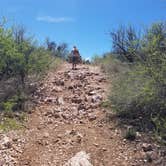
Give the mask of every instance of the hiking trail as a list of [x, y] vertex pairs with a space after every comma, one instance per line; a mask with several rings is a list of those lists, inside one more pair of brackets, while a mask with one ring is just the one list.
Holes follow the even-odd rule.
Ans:
[[142, 153], [136, 143], [129, 143], [122, 137], [121, 130], [117, 128], [114, 121], [107, 122], [106, 117], [107, 111], [99, 105], [106, 100], [108, 91], [108, 84], [106, 76], [100, 71], [99, 67], [80, 65], [77, 70], [71, 70], [71, 65], [66, 64], [57, 71], [51, 71], [40, 85], [35, 95], [35, 97], [38, 102], [36, 108], [28, 116], [28, 120], [26, 128], [21, 137], [16, 139], [12, 146], [15, 154], [11, 158], [9, 165], [30, 166], [122, 166], [139, 165], [143, 162], [140, 157]]

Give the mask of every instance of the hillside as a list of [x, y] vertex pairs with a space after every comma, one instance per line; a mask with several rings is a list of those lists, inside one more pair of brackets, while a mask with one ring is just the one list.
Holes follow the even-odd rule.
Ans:
[[[156, 145], [141, 141], [140, 135], [134, 142], [127, 141], [123, 136], [124, 131], [117, 126], [117, 120], [113, 118], [114, 115], [100, 105], [107, 99], [108, 85], [108, 81], [106, 76], [101, 72], [99, 67], [83, 65], [79, 66], [77, 70], [71, 70], [71, 66], [69, 64], [65, 64], [57, 71], [51, 71], [47, 76], [40, 84], [37, 91], [34, 95], [36, 99], [37, 105], [29, 114], [25, 130], [10, 132], [1, 135], [1, 145], [0, 156], [1, 165], [18, 165], [22, 166], [26, 165], [33, 166], [41, 165], [60, 166], [117, 166], [121, 165], [127, 166], [132, 165], [156, 165], [160, 161], [156, 149]], [[148, 157], [152, 157], [153, 161], [148, 164]]]

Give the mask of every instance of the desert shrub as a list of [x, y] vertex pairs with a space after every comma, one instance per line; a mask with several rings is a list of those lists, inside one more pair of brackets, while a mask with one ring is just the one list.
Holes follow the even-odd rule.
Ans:
[[92, 64], [94, 65], [98, 65], [102, 63], [102, 59], [105, 58], [103, 56], [95, 55], [92, 57]]
[[126, 62], [122, 63], [118, 58], [115, 57], [117, 56], [111, 53], [107, 53], [102, 56], [94, 56], [92, 59], [92, 64], [97, 65], [99, 65], [101, 68], [103, 72], [107, 73], [111, 76], [115, 77], [118, 74], [123, 73], [127, 71], [128, 71], [129, 67], [128, 63], [124, 63]]
[[136, 139], [136, 133], [135, 129], [131, 128], [128, 128], [125, 133], [124, 138], [128, 140], [132, 141]]
[[22, 122], [15, 118], [3, 117], [5, 118], [1, 119], [0, 124], [0, 129], [1, 131], [5, 131], [14, 130], [23, 129], [24, 127]]
[[50, 51], [51, 55], [55, 57], [58, 57], [63, 59], [67, 59], [67, 55], [69, 54], [68, 47], [67, 43], [62, 43], [58, 44], [54, 41], [50, 41], [50, 39], [48, 38], [46, 38], [46, 46], [48, 51]]
[[5, 102], [1, 105], [3, 105], [3, 111], [4, 109], [3, 113], [4, 117], [6, 117], [13, 118], [14, 116], [13, 111], [13, 107], [14, 107], [16, 103], [12, 101], [9, 101]]
[[[110, 97], [112, 104], [112, 108], [117, 111], [120, 117], [126, 118], [131, 120], [125, 122], [131, 123], [133, 125], [137, 126], [138, 129], [144, 130], [148, 129], [153, 130], [160, 128], [160, 132], [165, 130], [165, 124], [162, 119], [166, 117], [166, 99], [165, 101], [166, 95], [166, 52], [163, 46], [164, 44], [166, 47], [166, 27], [164, 23], [158, 23], [160, 24], [155, 24], [150, 27], [144, 35], [141, 42], [141, 51], [145, 58], [144, 61], [138, 61], [130, 66], [130, 70], [124, 73], [122, 73], [117, 77], [113, 79], [113, 85]], [[157, 121], [161, 121], [160, 125], [158, 125]]]
[[130, 26], [120, 26], [118, 29], [111, 32], [110, 31], [110, 35], [112, 39], [112, 41], [113, 53], [117, 54], [119, 59], [123, 61], [126, 61], [132, 63], [142, 58], [139, 53], [140, 45], [140, 34], [134, 27]]
[[157, 139], [158, 140], [165, 145], [166, 145], [166, 118], [161, 116], [154, 116], [156, 117], [152, 118], [153, 123], [154, 121], [155, 127], [155, 136]]
[[61, 44], [57, 49], [59, 58], [52, 55], [52, 51], [47, 48], [43, 46], [38, 45], [36, 40], [32, 37], [26, 34], [25, 28], [21, 26], [13, 27], [5, 26], [5, 23], [0, 25], [0, 86], [0, 117], [3, 116], [6, 118], [14, 118], [17, 114], [14, 112], [29, 111], [24, 108], [29, 109], [24, 106], [28, 103], [33, 101], [32, 95], [36, 88], [39, 80], [43, 77], [48, 70], [54, 66], [56, 68], [60, 63], [60, 58], [64, 57], [67, 50], [67, 46], [65, 44]]

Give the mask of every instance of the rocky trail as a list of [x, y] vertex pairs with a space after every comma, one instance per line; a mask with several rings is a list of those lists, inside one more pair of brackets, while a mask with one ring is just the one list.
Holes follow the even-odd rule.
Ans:
[[43, 81], [37, 91], [35, 97], [38, 102], [37, 107], [28, 116], [28, 122], [24, 131], [16, 132], [11, 131], [5, 135], [1, 134], [0, 161], [0, 165], [19, 166], [126, 166], [153, 165], [153, 163], [149, 163], [145, 160], [147, 157], [147, 152], [152, 151], [152, 148], [148, 149], [149, 145], [147, 144], [142, 145], [142, 142], [137, 141], [131, 142], [126, 141], [123, 137], [120, 129], [116, 127], [115, 121], [107, 122], [106, 115], [108, 111], [101, 107], [100, 105], [104, 100], [105, 102], [108, 89], [108, 84], [107, 79], [99, 69], [98, 67], [82, 65], [76, 70], [71, 70], [71, 66], [66, 63], [64, 67], [55, 72], [50, 72], [47, 77]]

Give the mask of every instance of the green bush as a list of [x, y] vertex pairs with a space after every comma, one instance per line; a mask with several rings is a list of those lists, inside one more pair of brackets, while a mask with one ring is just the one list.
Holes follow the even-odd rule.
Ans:
[[152, 119], [153, 123], [154, 121], [155, 127], [155, 137], [159, 140], [161, 140], [159, 141], [165, 145], [166, 145], [166, 117], [156, 116], [153, 118]]
[[20, 123], [17, 119], [13, 118], [4, 118], [4, 119], [0, 121], [0, 130], [5, 131], [14, 130], [23, 129], [23, 127], [22, 123]]
[[135, 129], [131, 128], [128, 128], [126, 131], [125, 135], [124, 136], [125, 139], [132, 141], [136, 139], [136, 133]]
[[117, 59], [116, 55], [109, 53], [107, 53], [102, 56], [94, 56], [92, 59], [92, 63], [95, 65], [99, 65], [101, 67], [102, 71], [108, 73], [112, 76], [114, 77], [115, 76], [120, 73], [124, 73], [124, 72], [128, 71], [128, 65], [127, 63], [123, 63], [118, 59]]
[[39, 46], [33, 37], [29, 37], [25, 32], [25, 28], [21, 26], [13, 27], [9, 27], [5, 26], [5, 21], [0, 27], [0, 86], [0, 118], [2, 115], [7, 118], [15, 118], [16, 114], [15, 112], [27, 111], [29, 110], [25, 110], [25, 104], [32, 101], [32, 94], [37, 86], [38, 82], [46, 73], [51, 68], [59, 66], [61, 60], [59, 59], [66, 57], [67, 49], [67, 44], [62, 44], [57, 46], [55, 51], [58, 51], [58, 56], [53, 56], [52, 51], [47, 48], [43, 46]]
[[8, 102], [4, 102], [3, 104], [4, 116], [6, 117], [13, 118], [14, 116], [13, 111], [13, 107], [14, 107], [16, 103], [15, 103], [11, 101], [6, 101]]
[[[111, 104], [112, 109], [116, 112], [119, 117], [121, 117], [121, 122], [126, 123], [133, 126], [137, 129], [143, 131], [154, 131], [163, 138], [165, 138], [166, 125], [166, 23], [155, 23], [143, 33], [137, 41], [139, 46], [135, 51], [133, 57], [131, 53], [125, 54], [121, 51], [119, 56], [118, 55], [119, 47], [117, 46], [119, 41], [117, 39], [114, 43], [115, 50], [113, 50], [112, 56], [108, 55], [99, 59], [99, 62], [106, 72], [110, 74], [111, 80], [111, 89], [109, 97]], [[133, 58], [131, 62], [129, 63], [128, 59], [118, 58], [127, 55], [130, 54]], [[129, 51], [131, 45], [124, 42], [124, 46], [127, 51]], [[128, 38], [125, 40], [129, 42]], [[118, 35], [122, 35], [119, 32]], [[114, 33], [115, 37], [117, 35]]]

